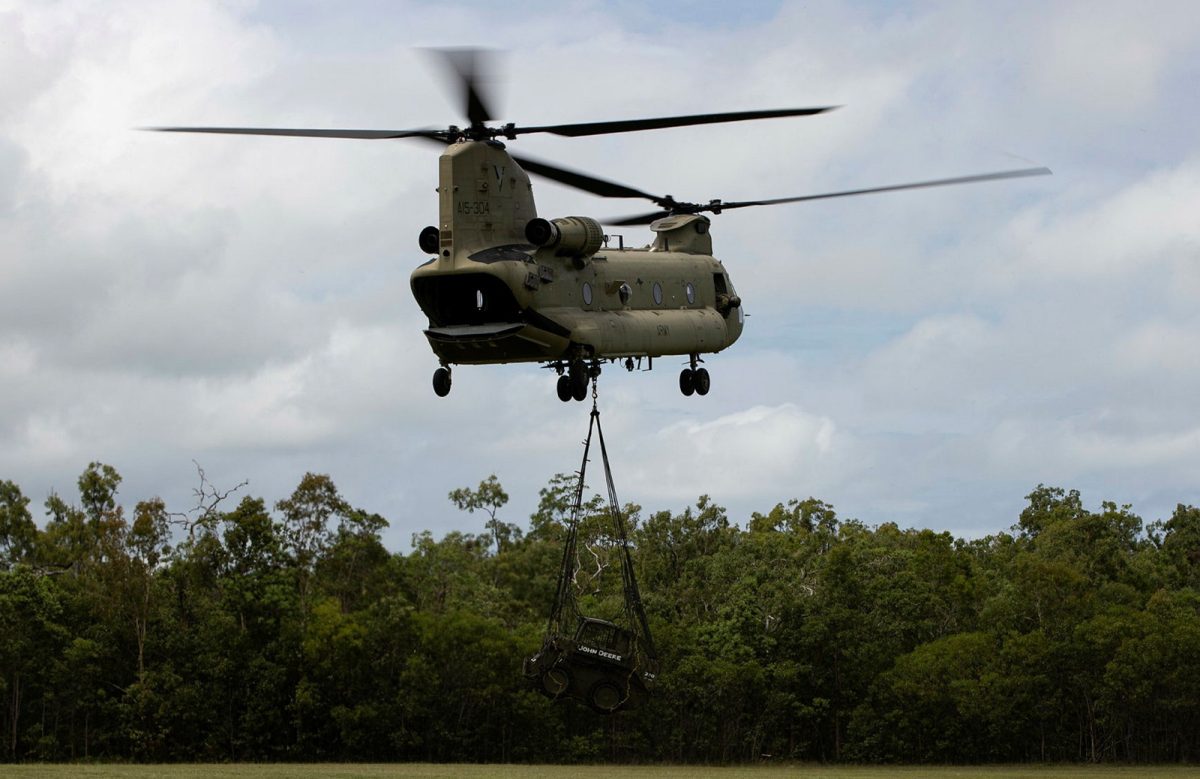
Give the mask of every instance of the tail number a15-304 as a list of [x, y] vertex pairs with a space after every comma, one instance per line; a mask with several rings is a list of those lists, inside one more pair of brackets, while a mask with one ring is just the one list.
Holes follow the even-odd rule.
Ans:
[[464, 201], [457, 202], [457, 212], [462, 215], [477, 216], [490, 215], [490, 204], [487, 200], [477, 201]]

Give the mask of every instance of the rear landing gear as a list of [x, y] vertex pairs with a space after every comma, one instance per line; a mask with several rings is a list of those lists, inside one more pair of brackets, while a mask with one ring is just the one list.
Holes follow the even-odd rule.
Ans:
[[697, 368], [698, 357], [692, 355], [690, 367], [682, 369], [679, 378], [679, 384], [680, 390], [684, 396], [698, 395], [703, 396], [708, 394], [711, 384], [709, 372], [704, 368]]
[[443, 366], [434, 371], [432, 382], [434, 390], [437, 396], [444, 397], [448, 395], [450, 391], [452, 382], [450, 369]]
[[582, 401], [587, 397], [587, 392], [590, 379], [589, 371], [586, 365], [581, 362], [572, 363], [568, 376], [571, 387], [573, 400]]
[[554, 366], [560, 373], [556, 387], [557, 395], [561, 401], [566, 402], [571, 400], [582, 401], [586, 399], [589, 386], [594, 378], [598, 377], [600, 373], [600, 367], [598, 363], [587, 364], [582, 360], [574, 360], [565, 369], [561, 363]]
[[684, 396], [691, 396], [695, 391], [695, 372], [690, 368], [686, 368], [681, 371], [679, 378], [679, 384], [680, 390]]

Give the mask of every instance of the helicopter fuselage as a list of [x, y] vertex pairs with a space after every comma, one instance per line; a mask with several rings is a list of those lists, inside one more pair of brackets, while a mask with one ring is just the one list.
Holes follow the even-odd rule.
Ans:
[[430, 322], [425, 334], [442, 365], [546, 362], [561, 368], [571, 363], [687, 354], [694, 364], [700, 355], [721, 351], [738, 340], [743, 328], [742, 308], [723, 264], [713, 256], [708, 218], [697, 214], [672, 215], [651, 225], [655, 241], [643, 249], [613, 246], [596, 220], [578, 216], [549, 221], [537, 218], [528, 176], [497, 141], [465, 141], [450, 145], [440, 159], [439, 228], [424, 238], [421, 246], [437, 254], [412, 272], [411, 290]]

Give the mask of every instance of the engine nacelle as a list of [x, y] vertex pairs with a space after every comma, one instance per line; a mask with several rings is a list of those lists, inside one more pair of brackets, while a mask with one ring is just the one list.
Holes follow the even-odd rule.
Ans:
[[428, 254], [438, 254], [440, 242], [440, 230], [434, 226], [427, 226], [419, 233], [419, 246], [424, 253]]
[[572, 216], [547, 220], [539, 217], [528, 221], [525, 230], [526, 238], [534, 245], [545, 248], [554, 248], [556, 256], [581, 258], [595, 253], [603, 244], [604, 236], [601, 224], [593, 218]]

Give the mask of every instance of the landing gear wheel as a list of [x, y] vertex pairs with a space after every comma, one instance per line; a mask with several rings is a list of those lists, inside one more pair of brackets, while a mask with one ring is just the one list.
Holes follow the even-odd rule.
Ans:
[[680, 390], [684, 396], [691, 396], [696, 390], [696, 374], [691, 368], [686, 368], [681, 371], [679, 378], [679, 386]]
[[581, 366], [579, 370], [571, 373], [570, 379], [572, 395], [576, 401], [582, 401], [586, 399], [588, 390], [589, 378], [587, 371]]
[[572, 399], [573, 395], [572, 383], [570, 377], [566, 375], [561, 375], [558, 379], [556, 388], [559, 399], [564, 402], [568, 402]]
[[434, 371], [432, 382], [434, 390], [437, 396], [444, 397], [449, 394], [451, 387], [451, 373], [446, 367], [440, 367]]
[[549, 695], [556, 698], [564, 694], [570, 689], [571, 683], [571, 676], [567, 669], [559, 667], [555, 667], [546, 670], [541, 676], [541, 684], [544, 691]]
[[704, 368], [699, 368], [694, 371], [694, 388], [696, 393], [701, 396], [707, 395], [709, 391], [711, 382], [709, 372]]
[[597, 712], [606, 714], [615, 712], [622, 704], [624, 697], [619, 687], [611, 681], [600, 681], [595, 684], [588, 693], [588, 704]]

